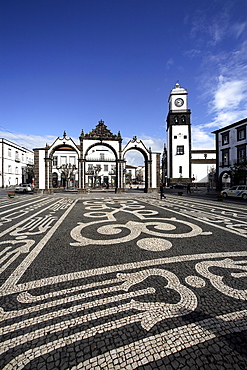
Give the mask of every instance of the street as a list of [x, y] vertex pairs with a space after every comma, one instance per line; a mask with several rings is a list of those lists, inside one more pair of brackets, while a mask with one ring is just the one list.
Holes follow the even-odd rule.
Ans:
[[5, 370], [16, 369], [136, 369], [140, 370], [199, 369], [247, 369], [247, 248], [247, 202], [221, 202], [209, 197], [178, 196], [175, 192], [166, 192], [166, 199], [160, 200], [158, 194], [131, 193], [117, 194], [104, 192], [91, 194], [57, 194], [48, 196], [33, 194], [24, 194], [11, 199], [0, 197], [0, 233], [1, 289], [0, 302], [1, 332], [1, 349], [0, 368]]

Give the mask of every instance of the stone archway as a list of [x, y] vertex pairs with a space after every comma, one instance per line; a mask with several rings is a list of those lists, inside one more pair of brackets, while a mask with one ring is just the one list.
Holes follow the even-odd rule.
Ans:
[[[84, 176], [84, 181], [85, 187], [91, 188], [96, 186], [91, 186], [89, 179], [94, 177], [96, 182], [96, 177], [97, 167], [99, 167], [99, 177], [100, 179], [99, 184], [101, 185], [103, 184], [110, 186], [114, 187], [116, 193], [117, 192], [118, 186], [118, 154], [115, 149], [114, 146], [102, 141], [103, 142], [96, 142], [88, 146], [86, 150], [85, 150], [83, 162], [84, 166], [83, 170]], [[107, 148], [111, 153], [111, 158], [94, 158], [90, 157], [90, 153], [93, 149], [97, 149], [98, 147], [103, 148]], [[100, 166], [107, 166], [106, 173]], [[111, 167], [108, 169], [109, 163]], [[90, 170], [89, 166], [93, 166]], [[102, 182], [100, 181], [103, 176]], [[91, 182], [95, 180], [91, 180]]]
[[93, 147], [104, 146], [110, 149], [114, 155], [115, 169], [115, 192], [120, 192], [124, 191], [124, 157], [127, 151], [132, 149], [137, 150], [143, 155], [145, 162], [145, 191], [148, 192], [157, 190], [159, 186], [160, 176], [160, 153], [156, 153], [152, 152], [151, 148], [147, 149], [141, 140], [139, 142], [135, 135], [122, 150], [122, 138], [120, 132], [116, 135], [111, 132], [101, 119], [96, 126], [91, 132], [84, 134], [83, 129], [79, 138], [79, 145], [75, 144], [73, 140], [64, 133], [62, 138], [58, 137], [51, 146], [46, 145], [44, 148], [34, 149], [34, 167], [36, 191], [49, 194], [53, 192], [53, 164], [52, 162], [55, 151], [64, 147], [68, 147], [76, 153], [77, 160], [78, 182], [78, 192], [86, 192], [86, 182], [87, 170], [86, 166], [88, 153]]
[[143, 155], [145, 168], [145, 185], [144, 192], [149, 192], [158, 190], [160, 181], [160, 153], [156, 153], [152, 152], [151, 148], [147, 149], [143, 142], [140, 139], [139, 142], [135, 135], [132, 140], [129, 141], [123, 149], [122, 155], [124, 159], [127, 152], [131, 150], [135, 150], [139, 152]]
[[219, 176], [219, 190], [232, 186], [232, 177], [230, 172], [228, 171], [222, 171]]
[[122, 138], [120, 132], [116, 135], [111, 132], [104, 123], [104, 121], [100, 120], [95, 128], [91, 132], [84, 134], [83, 129], [80, 136], [80, 143], [81, 157], [79, 162], [81, 175], [81, 185], [79, 191], [84, 192], [86, 191], [86, 170], [87, 155], [90, 149], [96, 146], [104, 146], [109, 148], [114, 154], [116, 166], [116, 179], [115, 192], [121, 192], [123, 188], [122, 176], [123, 170], [122, 149]]
[[79, 167], [78, 165], [80, 156], [80, 149], [71, 138], [67, 137], [66, 132], [64, 132], [63, 137], [58, 137], [51, 146], [47, 145], [44, 148], [34, 149], [34, 167], [35, 187], [35, 191], [48, 194], [53, 193], [54, 178], [53, 163], [53, 156], [55, 152], [61, 150], [62, 148], [70, 150], [74, 152], [76, 157], [76, 166]]

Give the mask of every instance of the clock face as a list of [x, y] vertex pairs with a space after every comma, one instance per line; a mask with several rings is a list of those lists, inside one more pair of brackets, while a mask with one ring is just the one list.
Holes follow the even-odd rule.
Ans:
[[184, 104], [184, 100], [181, 98], [177, 98], [175, 101], [175, 105], [178, 107], [180, 107]]

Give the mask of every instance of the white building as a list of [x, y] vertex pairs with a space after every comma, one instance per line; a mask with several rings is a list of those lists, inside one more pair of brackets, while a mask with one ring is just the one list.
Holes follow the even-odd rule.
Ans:
[[[116, 165], [116, 161], [112, 151], [105, 147], [94, 147], [88, 151], [85, 171], [86, 187], [92, 188], [105, 187], [115, 187]], [[78, 187], [78, 154], [71, 148], [67, 146], [62, 146], [54, 152], [52, 164], [52, 179], [53, 187]], [[77, 145], [77, 146], [79, 150], [79, 145]]]
[[125, 167], [125, 180], [126, 184], [131, 184], [136, 181], [136, 171], [137, 167], [135, 166], [126, 164]]
[[233, 183], [237, 181], [237, 182], [246, 184], [246, 178], [238, 179], [231, 178], [231, 166], [238, 165], [246, 159], [247, 153], [247, 118], [244, 119], [213, 132], [215, 134], [216, 142], [216, 162], [216, 170], [217, 174], [218, 188], [221, 189], [223, 184], [227, 183], [233, 185], [238, 185]]
[[216, 163], [216, 150], [193, 150], [192, 148], [191, 153], [191, 166], [192, 180], [196, 183], [205, 183], [203, 184], [209, 183], [210, 187], [210, 188], [214, 188], [216, 184], [215, 185]]
[[74, 187], [78, 186], [78, 154], [72, 149], [65, 145], [60, 147], [54, 153], [52, 163], [52, 183], [54, 188], [61, 187]]
[[114, 187], [116, 180], [116, 162], [114, 154], [111, 150], [106, 147], [93, 147], [88, 153], [87, 157], [86, 168], [86, 186], [91, 187]]
[[145, 179], [145, 166], [137, 166], [136, 171], [136, 180], [139, 182], [143, 182]]
[[164, 149], [162, 160], [162, 181], [167, 185], [177, 183], [184, 183], [192, 181], [197, 184], [204, 184], [209, 183], [211, 188], [215, 186], [214, 177], [216, 166], [216, 150], [193, 150], [191, 147], [191, 125], [190, 118], [191, 112], [188, 108], [188, 92], [177, 83], [174, 89], [171, 90], [168, 101], [169, 105], [169, 112], [167, 118], [167, 145]]
[[33, 181], [32, 176], [32, 167], [34, 163], [34, 153], [30, 150], [14, 143], [4, 138], [0, 138], [0, 165], [1, 163], [0, 172], [0, 186], [3, 187], [13, 186], [17, 185], [21, 183], [28, 183]]
[[190, 116], [191, 112], [188, 108], [188, 92], [177, 83], [174, 89], [171, 90], [168, 101], [169, 105], [169, 110], [167, 118], [167, 176], [171, 184], [179, 181], [186, 182], [191, 180], [191, 129]]

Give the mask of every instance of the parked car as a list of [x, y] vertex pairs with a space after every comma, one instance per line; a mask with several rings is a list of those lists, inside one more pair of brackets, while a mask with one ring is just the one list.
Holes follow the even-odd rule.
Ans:
[[21, 184], [21, 185], [16, 187], [15, 190], [15, 192], [23, 192], [23, 193], [32, 191], [33, 190], [29, 184]]
[[230, 188], [222, 190], [221, 193], [225, 198], [228, 197], [236, 197], [240, 198], [247, 199], [247, 186], [245, 185], [240, 185], [236, 186], [233, 186]]
[[177, 183], [170, 186], [171, 189], [182, 189], [186, 188], [186, 185], [185, 184]]

